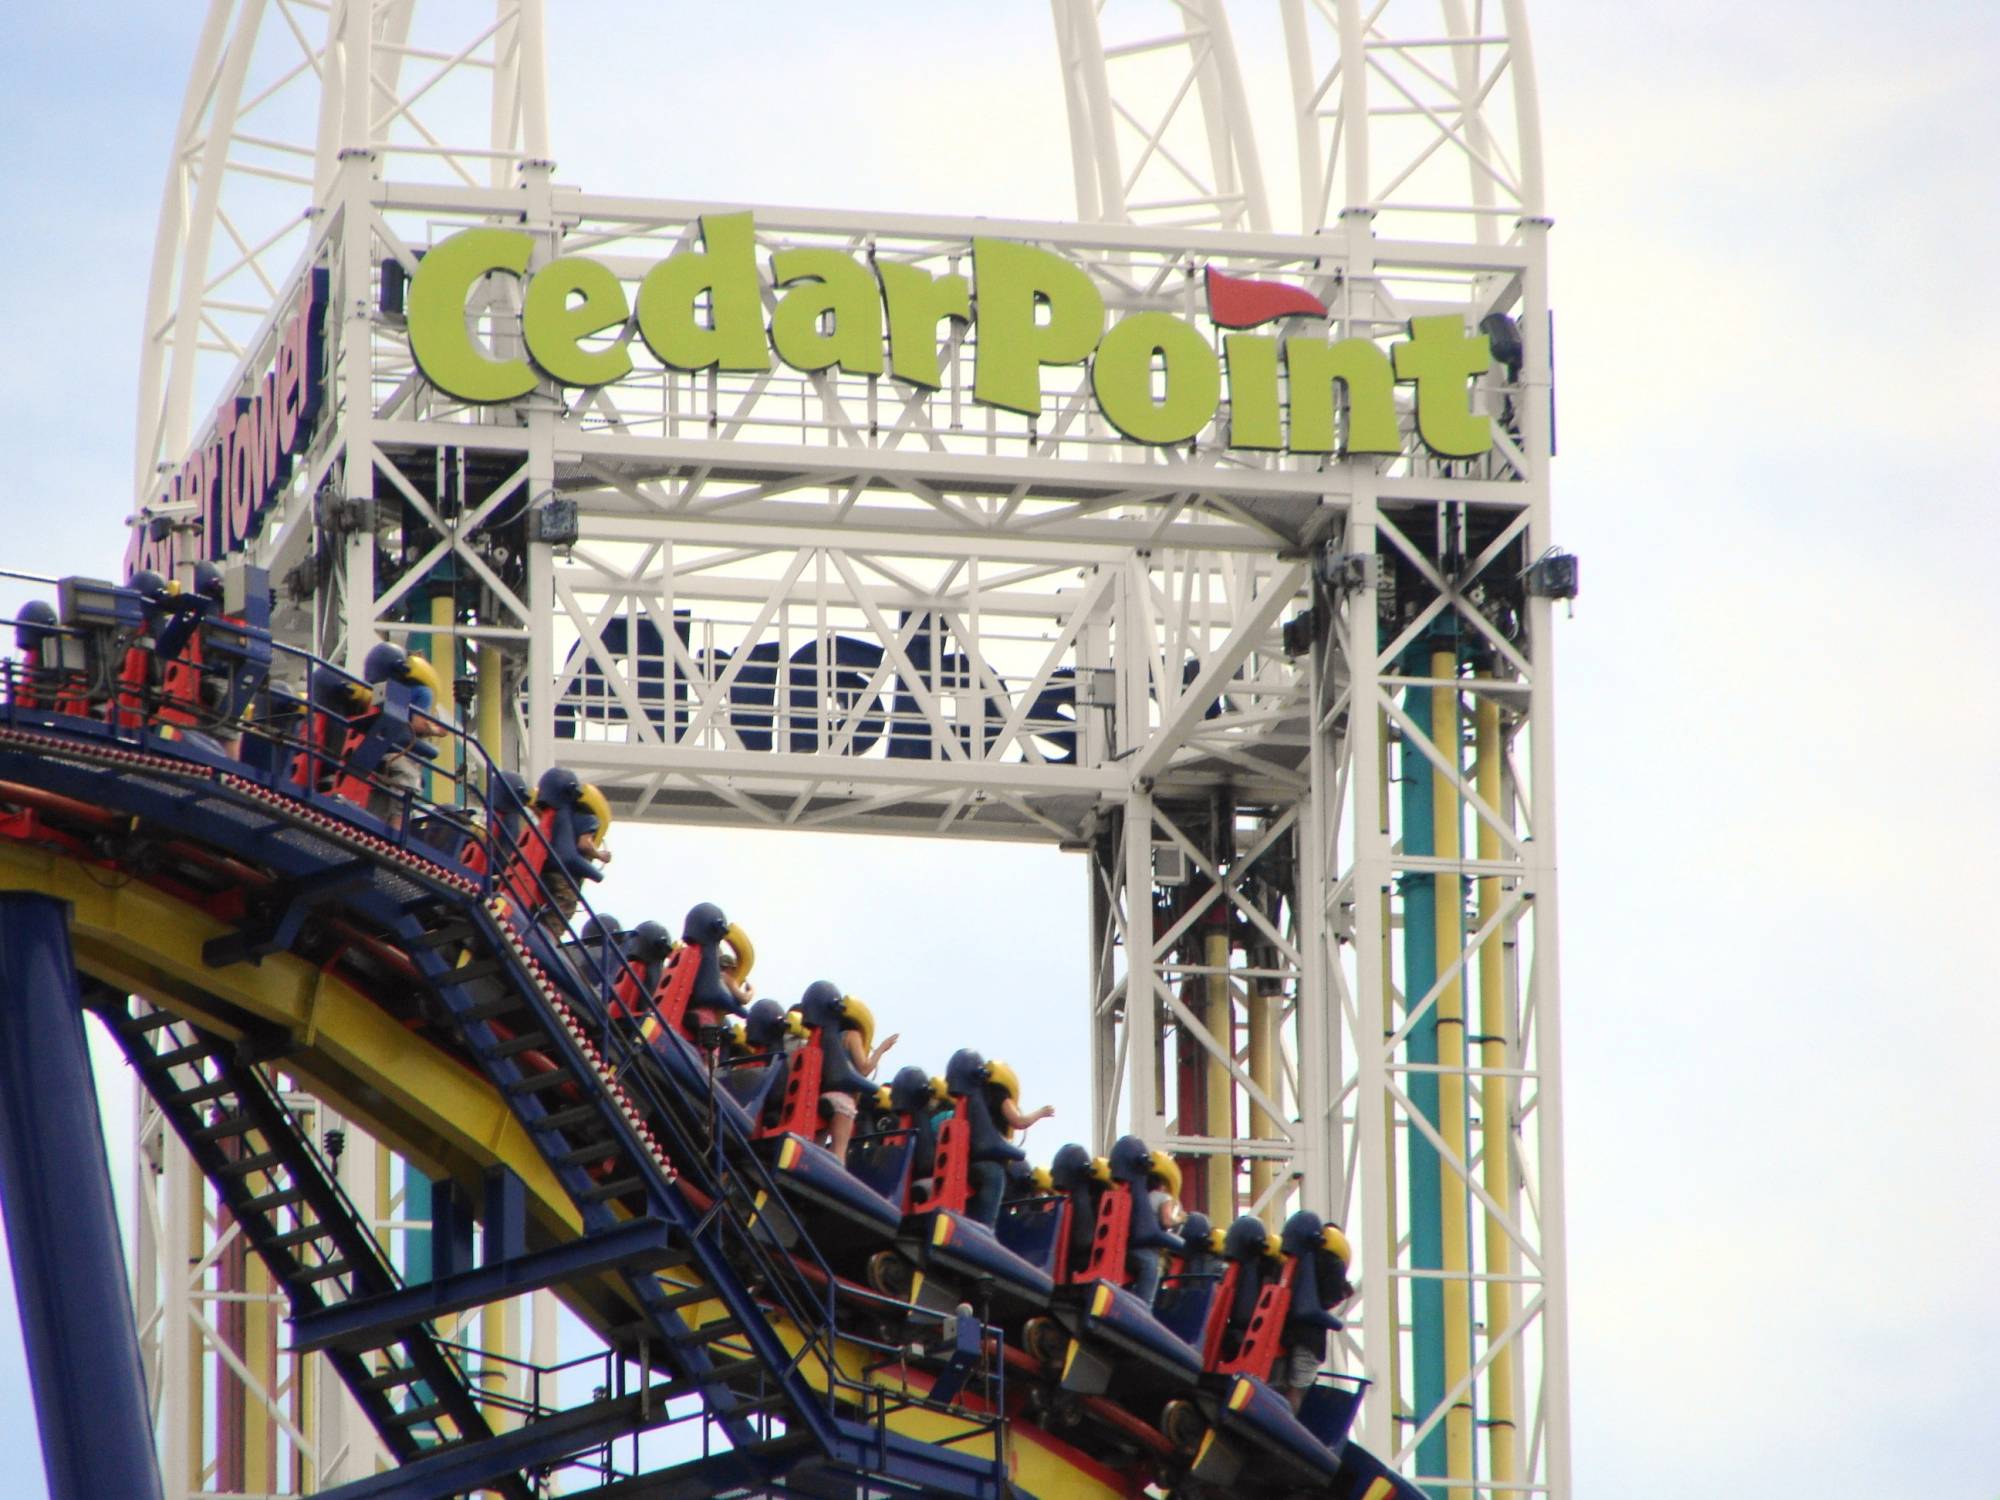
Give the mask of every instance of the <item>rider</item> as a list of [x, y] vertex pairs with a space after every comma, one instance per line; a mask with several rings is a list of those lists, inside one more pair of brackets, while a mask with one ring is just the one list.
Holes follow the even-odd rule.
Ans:
[[1295, 1412], [1299, 1409], [1327, 1356], [1328, 1333], [1345, 1326], [1332, 1310], [1354, 1294], [1346, 1274], [1351, 1262], [1351, 1249], [1341, 1229], [1302, 1209], [1285, 1221], [1280, 1241], [1283, 1252], [1296, 1258], [1291, 1297], [1281, 1335], [1282, 1350], [1273, 1367], [1271, 1385], [1285, 1394]]
[[10, 701], [21, 708], [43, 709], [53, 707], [60, 678], [60, 666], [53, 661], [60, 643], [58, 617], [54, 607], [44, 600], [29, 600], [19, 611], [15, 624], [15, 642], [22, 655], [10, 684]]
[[586, 785], [573, 770], [553, 766], [538, 779], [535, 796], [537, 826], [527, 837], [545, 839], [549, 848], [540, 873], [550, 901], [541, 914], [544, 925], [557, 935], [566, 930], [579, 902], [578, 881], [602, 879], [599, 862], [609, 857], [601, 845], [601, 826], [598, 816], [585, 805]]
[[[800, 1003], [805, 1023], [820, 1028], [822, 1101], [828, 1115], [829, 1151], [843, 1162], [857, 1122], [857, 1098], [876, 1089], [871, 1077], [881, 1060], [893, 1047], [900, 1036], [892, 1034], [877, 1045], [872, 1045], [875, 1022], [871, 1009], [853, 996], [843, 996], [832, 982], [821, 980], [809, 986]], [[835, 1029], [837, 1041], [827, 1035], [829, 1026]]]
[[[390, 823], [399, 822], [406, 800], [421, 792], [424, 778], [418, 760], [432, 758], [436, 751], [428, 742], [446, 736], [446, 727], [426, 712], [434, 707], [443, 687], [434, 669], [422, 655], [409, 652], [394, 643], [382, 642], [371, 648], [364, 660], [363, 677], [373, 690], [372, 701], [378, 712], [384, 700], [387, 682], [395, 681], [409, 688], [411, 742], [409, 748], [392, 750], [379, 761], [368, 796], [369, 810]], [[426, 742], [420, 748], [415, 740]]]

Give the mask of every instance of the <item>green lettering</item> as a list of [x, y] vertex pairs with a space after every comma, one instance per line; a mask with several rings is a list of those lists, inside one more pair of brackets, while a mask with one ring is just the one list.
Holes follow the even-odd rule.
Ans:
[[1335, 453], [1334, 419], [1338, 400], [1332, 386], [1338, 382], [1345, 397], [1346, 417], [1344, 439], [1337, 447], [1340, 454], [1395, 454], [1401, 452], [1401, 438], [1396, 417], [1390, 360], [1374, 342], [1352, 337], [1336, 342], [1319, 338], [1295, 337], [1284, 340], [1290, 415], [1287, 450], [1296, 453]]
[[1484, 373], [1491, 365], [1490, 342], [1485, 334], [1467, 334], [1463, 318], [1455, 314], [1414, 318], [1410, 323], [1411, 340], [1391, 346], [1397, 380], [1416, 383], [1417, 432], [1428, 449], [1440, 458], [1470, 458], [1490, 451], [1492, 440], [1489, 417], [1470, 412], [1467, 380]]
[[[687, 372], [713, 367], [730, 372], [761, 372], [770, 369], [770, 357], [763, 330], [759, 283], [754, 256], [754, 221], [750, 212], [702, 217], [700, 223], [703, 252], [681, 251], [656, 264], [641, 281], [637, 299], [638, 328], [646, 344], [663, 364]], [[698, 321], [694, 302], [705, 291], [710, 299], [708, 324]]]
[[515, 399], [534, 389], [536, 377], [525, 359], [494, 359], [477, 343], [467, 325], [466, 307], [473, 287], [488, 273], [502, 272], [518, 276], [526, 271], [534, 241], [527, 233], [484, 228], [461, 231], [432, 248], [419, 262], [407, 296], [407, 326], [413, 358], [429, 383], [445, 394], [470, 403], [494, 403]]
[[[608, 348], [587, 351], [579, 345], [582, 338], [624, 325], [630, 310], [622, 284], [605, 264], [585, 258], [567, 256], [556, 259], [538, 270], [530, 281], [524, 301], [523, 330], [530, 356], [543, 371], [564, 385], [592, 387], [616, 381], [631, 372], [632, 360], [626, 339], [621, 338]], [[571, 296], [582, 299], [572, 306]]]
[[883, 262], [876, 265], [888, 318], [890, 360], [896, 379], [935, 391], [943, 385], [938, 353], [937, 324], [943, 319], [971, 322], [970, 288], [966, 277], [952, 272], [937, 276], [905, 263]]
[[[1033, 416], [1041, 412], [1040, 366], [1053, 364], [1078, 364], [1089, 358], [1104, 327], [1104, 300], [1087, 274], [1072, 263], [1049, 252], [1024, 244], [975, 236], [972, 243], [978, 302], [974, 399]], [[1048, 323], [1037, 323], [1038, 309], [1047, 306]]]
[[[1138, 312], [1119, 320], [1105, 335], [1092, 361], [1091, 377], [1094, 394], [1105, 417], [1124, 436], [1138, 442], [1159, 445], [1175, 444], [1196, 436], [1214, 416], [1221, 389], [1219, 361], [1212, 347], [1189, 323], [1164, 312]], [[1164, 369], [1164, 393], [1158, 401], [1153, 395], [1155, 359]]]
[[1236, 449], [1275, 450], [1282, 449], [1278, 386], [1278, 340], [1264, 335], [1231, 334], [1223, 338], [1230, 404], [1228, 447]]
[[[833, 249], [792, 249], [775, 252], [771, 259], [775, 285], [791, 288], [778, 303], [771, 317], [770, 340], [779, 360], [796, 370], [811, 372], [838, 366], [849, 373], [875, 375], [883, 372], [882, 310], [873, 277], [849, 255]], [[832, 316], [832, 332], [822, 332], [822, 316]]]

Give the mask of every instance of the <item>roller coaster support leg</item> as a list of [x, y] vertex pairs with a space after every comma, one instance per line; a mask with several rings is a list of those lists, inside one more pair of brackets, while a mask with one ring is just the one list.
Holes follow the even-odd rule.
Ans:
[[153, 1445], [142, 1367], [63, 903], [38, 894], [0, 891], [0, 1189], [51, 1500], [89, 1500], [106, 1495], [158, 1500], [163, 1492]]

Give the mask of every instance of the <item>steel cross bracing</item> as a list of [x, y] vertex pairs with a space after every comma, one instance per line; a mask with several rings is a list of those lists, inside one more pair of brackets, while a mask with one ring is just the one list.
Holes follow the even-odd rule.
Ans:
[[1487, 244], [1514, 236], [1543, 216], [1538, 97], [1523, 0], [1282, 0], [1300, 174], [1301, 223], [1331, 226], [1347, 215], [1366, 214], [1390, 235]]
[[[491, 148], [492, 172], [423, 179], [371, 138], [319, 179], [302, 263], [331, 273], [328, 420], [253, 551], [283, 581], [296, 637], [354, 661], [378, 637], [459, 648], [458, 667], [526, 766], [569, 763], [643, 818], [1055, 840], [1091, 851], [1099, 1136], [1131, 1124], [1194, 1164], [1211, 1213], [1308, 1205], [1342, 1215], [1360, 1252], [1362, 1296], [1346, 1358], [1375, 1379], [1363, 1439], [1458, 1487], [1568, 1494], [1547, 602], [1524, 594], [1520, 570], [1550, 547], [1547, 305], [1537, 106], [1521, 6], [1461, 0], [1288, 0], [1283, 13], [1299, 148], [1301, 233], [1271, 233], [1242, 81], [1219, 3], [1054, 5], [1084, 226], [757, 209], [760, 255], [795, 244], [963, 271], [974, 232], [1045, 243], [1089, 268], [1113, 310], [1197, 311], [1202, 265], [1308, 286], [1334, 309], [1331, 333], [1389, 337], [1413, 314], [1510, 315], [1524, 332], [1522, 365], [1484, 380], [1475, 403], [1499, 420], [1487, 459], [1441, 466], [1413, 443], [1394, 461], [1344, 464], [1126, 444], [1091, 415], [1080, 374], [1048, 370], [1043, 413], [1031, 423], [970, 402], [971, 342], [944, 341], [939, 392], [841, 375], [687, 376], [650, 369], [588, 394], [552, 386], [495, 409], [447, 403], [417, 377], [386, 277], [462, 226], [498, 223], [536, 236], [535, 261], [588, 253], [630, 283], [722, 206], [594, 195], [558, 185], [537, 150]], [[519, 350], [517, 286], [494, 277], [475, 307], [496, 353]], [[1330, 544], [1389, 594], [1312, 579]], [[1438, 715], [1459, 719], [1467, 744], [1419, 761]], [[1309, 652], [1287, 656], [1278, 628], [1313, 605]], [[540, 61], [539, 17], [522, 10], [517, 55]], [[1452, 677], [1497, 676], [1490, 688], [1435, 687], [1442, 650]], [[1437, 916], [1451, 890], [1478, 898], [1456, 925]], [[1413, 940], [1412, 902], [1435, 929], [1428, 960]], [[539, 120], [539, 90], [520, 75], [521, 118]], [[1430, 841], [1402, 835], [1428, 805]], [[1402, 791], [1428, 773], [1427, 805]]]
[[1209, 228], [1266, 230], [1271, 222], [1252, 124], [1224, 4], [1216, 0], [1054, 0], [1055, 30], [1068, 110], [1080, 218], [1089, 221]]
[[228, 372], [254, 352], [312, 233], [312, 222], [348, 153], [373, 152], [405, 180], [500, 186], [513, 182], [519, 162], [548, 152], [541, 0], [501, 0], [419, 10], [414, 0], [210, 0], [170, 148], [142, 332], [135, 485], [141, 503], [151, 500], [162, 467], [178, 463]]

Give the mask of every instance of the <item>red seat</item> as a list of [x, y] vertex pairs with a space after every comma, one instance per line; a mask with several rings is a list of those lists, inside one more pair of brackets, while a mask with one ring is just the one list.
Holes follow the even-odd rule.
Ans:
[[1293, 1280], [1299, 1263], [1295, 1257], [1287, 1256], [1277, 1277], [1262, 1289], [1236, 1356], [1215, 1366], [1218, 1374], [1246, 1374], [1267, 1382], [1282, 1347], [1282, 1333], [1289, 1312]]
[[1075, 1278], [1078, 1282], [1105, 1281], [1121, 1286], [1129, 1284], [1131, 1279], [1127, 1261], [1133, 1204], [1132, 1189], [1129, 1183], [1118, 1182], [1105, 1191], [1099, 1201], [1093, 1232], [1089, 1259], [1081, 1273]]
[[502, 889], [524, 916], [530, 916], [546, 903], [539, 880], [550, 853], [556, 809], [543, 808], [534, 820], [524, 820], [514, 848], [507, 856]]
[[160, 695], [157, 716], [165, 725], [190, 729], [199, 723], [201, 710], [201, 686], [205, 661], [201, 635], [198, 630], [189, 636], [178, 657], [163, 664], [160, 673]]
[[314, 707], [308, 709], [304, 747], [293, 754], [287, 766], [286, 780], [303, 789], [329, 786], [332, 761], [329, 743], [344, 738], [347, 720], [325, 709]]
[[969, 1198], [970, 1136], [966, 1099], [955, 1099], [953, 1114], [938, 1129], [932, 1182], [927, 1190], [913, 1193], [912, 1212], [946, 1210], [962, 1214]]
[[1201, 1362], [1204, 1370], [1215, 1370], [1221, 1359], [1221, 1347], [1239, 1278], [1243, 1269], [1242, 1262], [1228, 1261], [1225, 1267], [1215, 1295], [1211, 1302], [1200, 1340]]
[[785, 1077], [776, 1115], [771, 1124], [757, 1131], [760, 1137], [795, 1134], [811, 1141], [818, 1133], [822, 1086], [822, 1053], [816, 1028], [809, 1028], [803, 1045], [788, 1055]]

